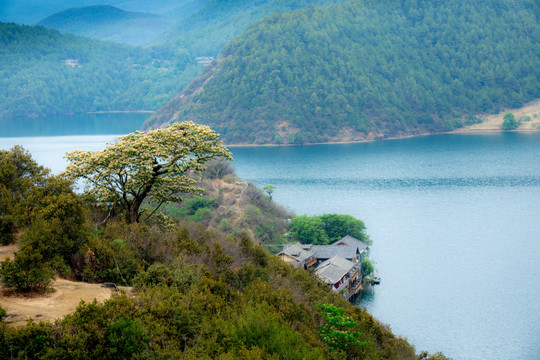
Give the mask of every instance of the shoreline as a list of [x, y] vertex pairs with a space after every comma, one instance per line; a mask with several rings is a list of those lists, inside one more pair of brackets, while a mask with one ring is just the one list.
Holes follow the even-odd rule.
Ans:
[[532, 129], [529, 128], [525, 129], [506, 130], [498, 129], [459, 129], [448, 132], [440, 132], [426, 133], [411, 135], [374, 139], [357, 140], [340, 142], [323, 142], [317, 143], [295, 144], [231, 144], [223, 143], [228, 147], [232, 148], [255, 147], [278, 147], [301, 146], [328, 145], [354, 144], [359, 143], [365, 143], [383, 141], [388, 141], [421, 137], [437, 135], [450, 135], [454, 134], [465, 135], [487, 135], [501, 133], [535, 133], [540, 132], [540, 129]]
[[86, 114], [106, 114], [125, 113], [149, 113], [151, 114], [155, 112], [156, 111], [146, 110], [111, 110], [109, 111], [96, 111], [86, 112]]

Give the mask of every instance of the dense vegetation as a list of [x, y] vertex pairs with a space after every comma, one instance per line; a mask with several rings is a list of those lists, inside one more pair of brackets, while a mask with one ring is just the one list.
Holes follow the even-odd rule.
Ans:
[[180, 21], [157, 40], [156, 47], [163, 49], [185, 48], [194, 56], [218, 56], [225, 45], [235, 36], [241, 33], [250, 25], [274, 13], [279, 13], [304, 8], [315, 5], [322, 6], [341, 2], [345, 0], [240, 0], [234, 1], [210, 0], [202, 9], [187, 18]]
[[369, 237], [365, 232], [366, 227], [362, 220], [357, 219], [350, 215], [328, 214], [324, 214], [319, 216], [310, 216], [304, 215], [293, 218], [290, 223], [290, 235], [291, 239], [304, 244], [327, 245], [349, 235], [370, 245], [371, 241]]
[[[160, 16], [123, 11], [111, 6], [93, 6], [62, 11], [42, 20], [41, 24], [58, 30], [101, 39], [138, 44], [146, 44], [175, 22], [179, 24], [155, 44], [147, 48], [137, 48], [99, 42], [39, 28], [0, 23], [0, 86], [8, 91], [0, 93], [0, 117], [26, 116], [31, 117], [92, 111], [125, 110], [155, 110], [176, 95], [193, 79], [200, 74], [204, 66], [197, 63], [197, 56], [216, 56], [230, 39], [254, 22], [272, 13], [305, 7], [314, 4], [331, 3], [335, 0], [304, 0], [286, 1], [268, 0], [252, 2], [245, 1], [233, 2], [199, 0], [172, 2], [168, 0], [161, 1], [151, 8], [138, 0], [129, 0], [117, 4], [123, 8], [158, 12]], [[12, 12], [8, 18], [14, 18], [16, 8], [25, 9], [26, 4], [8, 4]], [[81, 0], [70, 6], [91, 5]], [[69, 59], [77, 60], [70, 65], [64, 62]], [[42, 8], [37, 5], [36, 12]]]
[[150, 126], [158, 126], [176, 116], [211, 125], [230, 143], [300, 143], [349, 140], [442, 131], [461, 126], [470, 114], [495, 112], [504, 107], [515, 107], [539, 97], [540, 82], [539, 3], [532, 0], [507, 1], [499, 0], [472, 2], [461, 0], [451, 2], [356, 0], [324, 8], [312, 8], [271, 16], [254, 25], [227, 45], [218, 64], [195, 82], [157, 114]]
[[47, 114], [61, 114], [91, 111], [155, 109], [180, 91], [190, 78], [196, 74], [200, 66], [190, 61], [188, 55], [181, 51], [168, 53], [166, 60], [161, 54], [145, 49], [93, 40], [42, 28], [0, 23], [0, 113], [0, 117], [25, 116], [39, 116]]
[[[311, 273], [286, 264], [252, 241], [248, 235], [223, 232], [187, 217], [162, 222], [126, 224], [112, 208], [90, 207], [91, 198], [73, 193], [68, 181], [48, 174], [46, 170], [36, 164], [24, 150], [19, 147], [0, 153], [1, 219], [9, 217], [20, 233], [20, 249], [14, 259], [2, 261], [0, 273], [4, 286], [29, 291], [44, 291], [42, 287], [24, 288], [23, 277], [47, 288], [55, 274], [75, 279], [133, 285], [134, 296], [120, 294], [103, 303], [81, 303], [74, 313], [52, 324], [30, 320], [26, 326], [13, 328], [6, 323], [6, 311], [0, 307], [0, 358], [29, 359], [123, 359], [127, 358], [168, 359], [418, 359], [413, 347], [370, 316], [365, 310], [353, 306], [332, 292]], [[228, 167], [216, 163], [208, 169], [207, 175], [217, 180], [232, 175]], [[443, 355], [433, 355], [431, 359], [444, 359]], [[421, 359], [429, 358], [427, 354], [420, 354]]]

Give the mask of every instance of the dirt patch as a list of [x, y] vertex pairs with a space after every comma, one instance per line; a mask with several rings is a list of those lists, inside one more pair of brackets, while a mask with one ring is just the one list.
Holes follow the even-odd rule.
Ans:
[[540, 131], [540, 99], [536, 100], [526, 104], [522, 107], [517, 109], [506, 109], [496, 114], [484, 116], [480, 115], [480, 116], [484, 121], [481, 123], [455, 130], [454, 132], [461, 133], [466, 133], [481, 132], [485, 131], [489, 132], [494, 131], [501, 131], [501, 127], [503, 120], [504, 114], [509, 113], [514, 114], [515, 118], [519, 120], [522, 116], [528, 116], [532, 119], [529, 121], [523, 121], [517, 130], [520, 131]]
[[53, 285], [56, 291], [40, 296], [33, 297], [15, 296], [6, 296], [0, 292], [0, 304], [7, 312], [6, 322], [13, 326], [24, 325], [30, 317], [36, 320], [51, 321], [61, 318], [70, 313], [74, 312], [81, 299], [89, 303], [95, 299], [99, 302], [103, 302], [111, 297], [115, 290], [98, 284], [91, 284], [79, 282], [74, 282], [62, 279], [57, 279]]
[[6, 246], [0, 246], [0, 261], [2, 261], [6, 259], [6, 258], [10, 258], [12, 259], [14, 258], [14, 254], [18, 249], [18, 245], [14, 244]]

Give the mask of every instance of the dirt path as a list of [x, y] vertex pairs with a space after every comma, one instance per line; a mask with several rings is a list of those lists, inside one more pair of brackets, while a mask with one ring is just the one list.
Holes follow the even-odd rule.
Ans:
[[[89, 303], [95, 299], [100, 303], [111, 297], [115, 290], [98, 284], [91, 284], [80, 282], [75, 282], [62, 279], [57, 279], [53, 286], [56, 291], [42, 296], [33, 297], [17, 296], [5, 296], [0, 286], [0, 304], [7, 312], [6, 322], [12, 326], [24, 325], [29, 317], [37, 320], [52, 321], [75, 311], [75, 310], [81, 299]], [[13, 258], [14, 252], [18, 250], [18, 245], [11, 245], [7, 246], [0, 246], [0, 261], [8, 257]]]
[[53, 285], [56, 291], [42, 296], [35, 297], [13, 296], [4, 296], [0, 291], [0, 304], [7, 312], [6, 322], [12, 326], [24, 325], [29, 317], [37, 320], [52, 321], [75, 311], [75, 310], [81, 299], [89, 303], [95, 299], [99, 302], [103, 302], [112, 296], [114, 289], [107, 288], [99, 284], [91, 284], [79, 282], [74, 282], [62, 279], [57, 279]]
[[455, 130], [456, 133], [467, 133], [484, 132], [501, 131], [501, 127], [504, 115], [509, 112], [514, 114], [515, 118], [519, 120], [523, 116], [528, 116], [532, 119], [529, 121], [523, 121], [517, 130], [520, 131], [540, 131], [540, 99], [536, 100], [526, 104], [522, 107], [517, 109], [505, 109], [497, 114], [484, 116], [479, 116], [485, 120], [481, 123]]
[[18, 250], [18, 245], [12, 244], [13, 245], [4, 246], [0, 246], [0, 261], [2, 261], [6, 259], [6, 258], [10, 258], [13, 259], [14, 257], [14, 252]]

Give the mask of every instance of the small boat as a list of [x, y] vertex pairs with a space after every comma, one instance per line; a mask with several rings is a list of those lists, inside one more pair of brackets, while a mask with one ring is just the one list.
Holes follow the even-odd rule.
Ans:
[[372, 279], [372, 283], [373, 285], [377, 285], [380, 284], [381, 280], [381, 278], [379, 277], [374, 277], [374, 279]]

